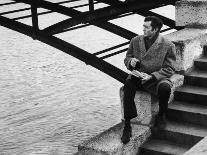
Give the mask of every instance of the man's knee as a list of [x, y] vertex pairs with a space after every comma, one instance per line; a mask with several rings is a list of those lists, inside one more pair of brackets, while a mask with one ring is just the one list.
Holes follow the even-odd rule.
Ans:
[[171, 93], [171, 85], [165, 82], [164, 82], [160, 84], [158, 88], [158, 93], [159, 97], [161, 95], [167, 95]]

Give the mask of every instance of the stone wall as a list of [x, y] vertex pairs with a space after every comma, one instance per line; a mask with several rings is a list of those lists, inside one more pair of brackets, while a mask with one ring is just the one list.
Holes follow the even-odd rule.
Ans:
[[207, 11], [207, 1], [205, 0], [181, 0], [176, 2], [176, 10], [175, 14], [176, 22], [176, 26], [182, 26], [199, 27], [206, 27], [207, 25], [207, 15], [206, 17]]

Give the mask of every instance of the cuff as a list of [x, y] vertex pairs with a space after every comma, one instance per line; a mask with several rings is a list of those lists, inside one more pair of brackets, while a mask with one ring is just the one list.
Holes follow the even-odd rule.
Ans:
[[150, 80], [151, 82], [155, 82], [157, 80], [155, 76], [156, 75], [150, 74], [152, 77]]
[[137, 65], [133, 68], [136, 70], [139, 70], [140, 68], [140, 64], [139, 60], [136, 64]]

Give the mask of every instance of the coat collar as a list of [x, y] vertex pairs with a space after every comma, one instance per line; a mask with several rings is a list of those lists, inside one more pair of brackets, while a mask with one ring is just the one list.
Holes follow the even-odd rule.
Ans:
[[161, 43], [162, 38], [163, 37], [159, 34], [156, 40], [155, 41], [147, 51], [146, 51], [144, 39], [144, 36], [141, 36], [139, 43], [139, 44], [141, 51], [141, 56], [142, 58], [146, 56], [148, 54], [152, 52], [156, 49], [157, 49], [160, 43]]

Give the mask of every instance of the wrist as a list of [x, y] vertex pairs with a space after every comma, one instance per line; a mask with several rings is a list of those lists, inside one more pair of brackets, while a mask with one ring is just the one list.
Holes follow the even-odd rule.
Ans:
[[151, 78], [150, 80], [154, 82], [155, 80], [156, 82], [156, 77], [152, 74], [150, 74]]
[[139, 70], [140, 68], [140, 63], [141, 62], [137, 61], [135, 67], [134, 68], [135, 70]]

